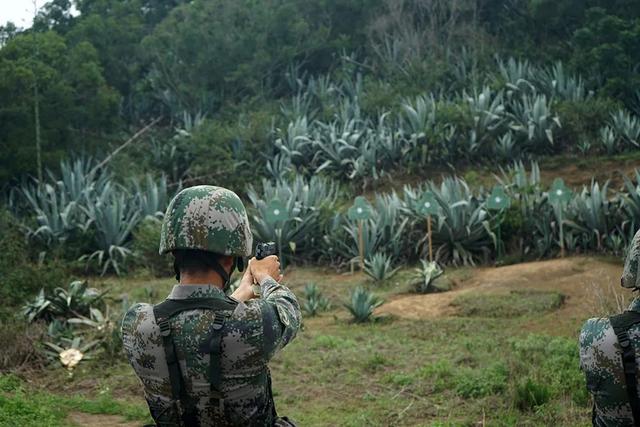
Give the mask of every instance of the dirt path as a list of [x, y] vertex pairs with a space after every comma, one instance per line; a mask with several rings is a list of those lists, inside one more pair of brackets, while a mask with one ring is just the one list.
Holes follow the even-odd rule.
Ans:
[[532, 289], [559, 292], [566, 296], [565, 303], [560, 309], [531, 321], [526, 325], [527, 329], [561, 333], [572, 332], [575, 324], [595, 315], [602, 315], [615, 299], [615, 295], [627, 296], [623, 289], [618, 292], [622, 266], [601, 259], [588, 257], [576, 257], [538, 262], [520, 264], [498, 268], [481, 268], [473, 271], [472, 276], [461, 282], [453, 291], [437, 294], [400, 296], [379, 308], [378, 314], [389, 314], [408, 319], [416, 319], [456, 316], [456, 308], [450, 303], [462, 294], [505, 293], [517, 289]]
[[143, 424], [134, 422], [124, 421], [122, 417], [114, 415], [90, 414], [79, 412], [71, 412], [68, 417], [70, 421], [79, 426], [104, 427], [139, 427]]

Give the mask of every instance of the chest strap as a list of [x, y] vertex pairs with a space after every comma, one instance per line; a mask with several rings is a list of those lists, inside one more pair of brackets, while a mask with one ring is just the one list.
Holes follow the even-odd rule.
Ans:
[[171, 318], [183, 311], [198, 309], [214, 311], [214, 318], [211, 334], [200, 349], [203, 353], [210, 353], [209, 379], [212, 399], [218, 399], [221, 406], [223, 397], [221, 389], [221, 359], [222, 329], [225, 318], [224, 311], [233, 311], [238, 303], [230, 298], [223, 299], [217, 298], [193, 298], [195, 299], [172, 300], [168, 299], [159, 304], [155, 305], [153, 310], [155, 319], [160, 330], [170, 381], [172, 402], [175, 412], [185, 425], [192, 425], [196, 419], [195, 409], [185, 402], [183, 398], [184, 386], [175, 347], [174, 341], [171, 335]]
[[622, 357], [625, 379], [627, 393], [632, 412], [634, 422], [634, 426], [640, 426], [640, 399], [638, 395], [637, 367], [635, 350], [628, 333], [629, 329], [635, 325], [640, 323], [640, 313], [633, 311], [626, 311], [618, 315], [610, 317], [610, 322], [615, 333], [622, 350]]

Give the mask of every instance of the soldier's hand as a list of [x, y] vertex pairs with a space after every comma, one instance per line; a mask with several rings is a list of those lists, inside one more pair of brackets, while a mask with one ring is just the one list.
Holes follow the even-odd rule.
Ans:
[[280, 265], [278, 257], [274, 255], [272, 255], [258, 261], [256, 258], [252, 258], [249, 263], [249, 269], [255, 279], [258, 283], [262, 282], [265, 278], [270, 277], [279, 282], [282, 280], [282, 276], [280, 272]]
[[231, 296], [237, 300], [243, 302], [256, 297], [253, 290], [254, 278], [251, 272], [250, 268], [247, 268], [237, 288]]

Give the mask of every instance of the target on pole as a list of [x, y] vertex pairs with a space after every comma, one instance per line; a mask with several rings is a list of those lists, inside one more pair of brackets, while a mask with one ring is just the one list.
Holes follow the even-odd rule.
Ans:
[[491, 210], [501, 211], [509, 208], [511, 203], [510, 199], [506, 193], [503, 187], [499, 186], [495, 186], [493, 190], [486, 203], [487, 208]]
[[354, 220], [366, 220], [370, 218], [372, 214], [372, 208], [368, 201], [362, 196], [358, 196], [355, 200], [353, 206], [349, 209], [347, 214], [349, 219]]
[[283, 222], [289, 219], [289, 215], [288, 211], [283, 203], [279, 199], [274, 199], [268, 205], [265, 217], [266, 221], [273, 225], [279, 222]]
[[549, 201], [553, 204], [563, 204], [569, 202], [572, 194], [570, 189], [565, 186], [564, 181], [560, 178], [554, 179], [554, 181], [548, 193]]
[[417, 203], [416, 209], [419, 214], [423, 216], [427, 216], [436, 215], [438, 212], [439, 206], [437, 201], [433, 193], [427, 190], [421, 198]]

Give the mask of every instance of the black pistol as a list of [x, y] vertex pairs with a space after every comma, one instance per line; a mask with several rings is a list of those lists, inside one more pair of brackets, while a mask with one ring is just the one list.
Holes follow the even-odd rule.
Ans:
[[272, 255], [276, 255], [276, 244], [273, 242], [267, 242], [265, 243], [259, 243], [256, 245], [255, 256], [257, 260], [261, 260], [267, 257]]
[[[267, 242], [265, 243], [260, 243], [256, 244], [255, 257], [257, 260], [261, 260], [267, 257], [272, 255], [276, 255], [276, 244], [273, 242]], [[252, 286], [254, 294], [259, 297], [261, 294], [261, 289], [259, 285], [254, 283], [254, 285]]]

